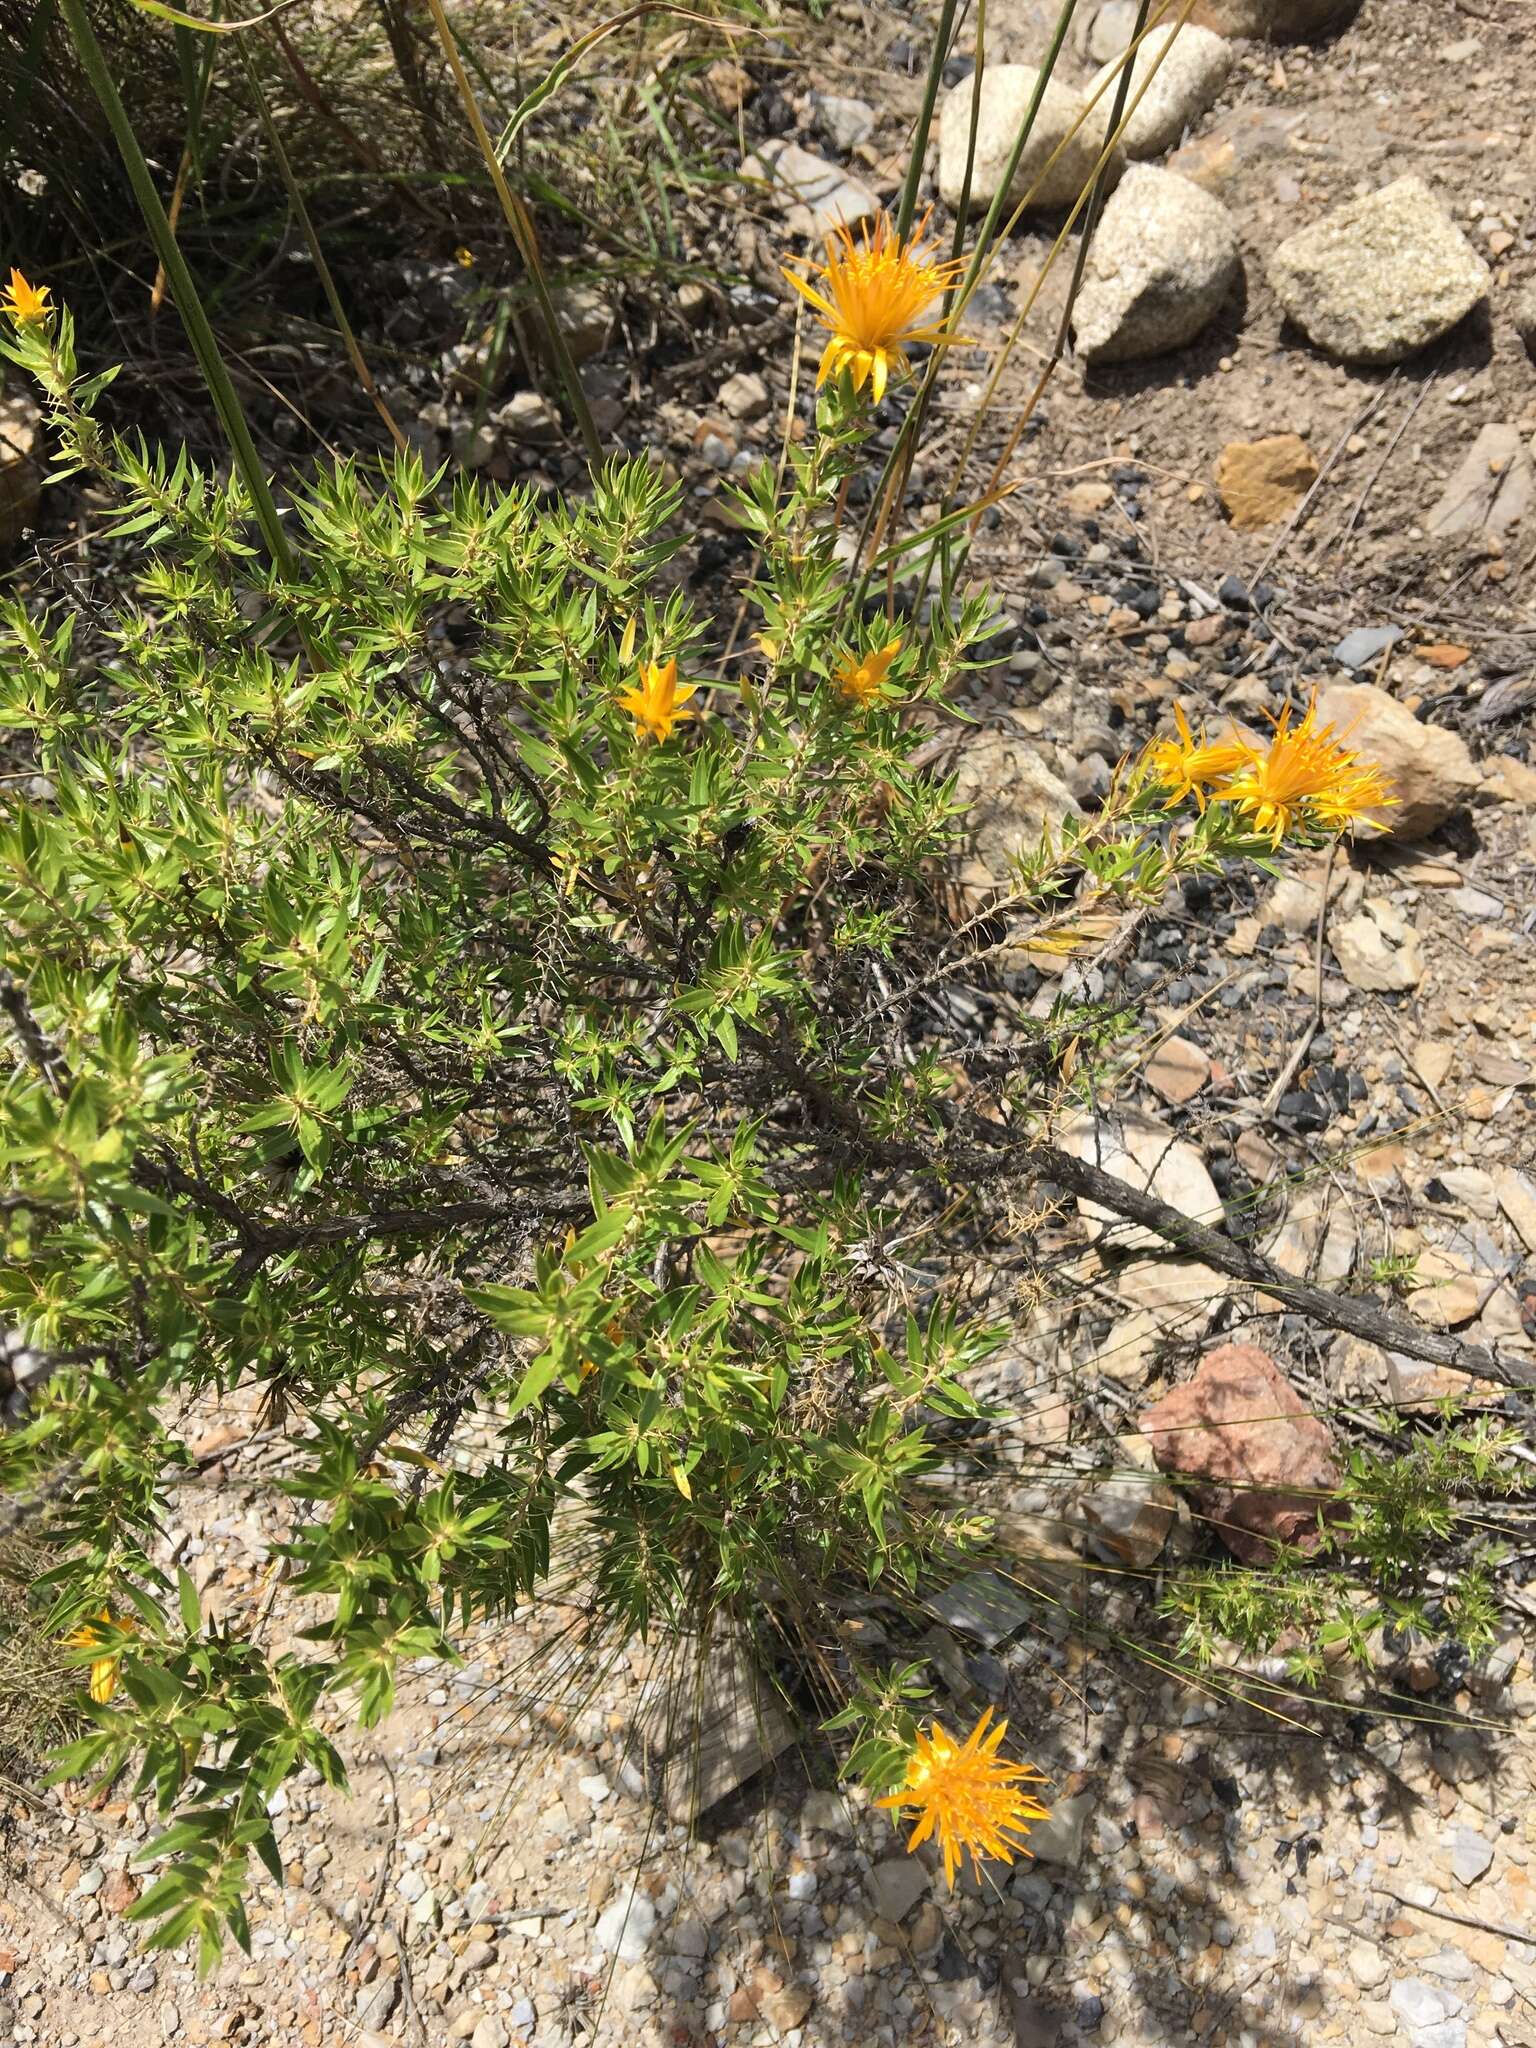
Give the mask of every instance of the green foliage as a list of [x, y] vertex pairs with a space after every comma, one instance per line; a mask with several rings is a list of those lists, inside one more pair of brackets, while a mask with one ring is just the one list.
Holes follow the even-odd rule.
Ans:
[[[162, 1868], [136, 1909], [162, 1944], [242, 1938], [251, 1857], [277, 1870], [266, 1804], [292, 1771], [342, 1772], [326, 1730], [341, 1703], [366, 1725], [388, 1712], [403, 1660], [453, 1657], [456, 1631], [535, 1597], [572, 1531], [590, 1559], [592, 1612], [613, 1631], [701, 1633], [701, 1619], [771, 1608], [808, 1648], [838, 1640], [839, 1597], [874, 1585], [909, 1598], [985, 1540], [985, 1521], [934, 1481], [948, 1432], [978, 1416], [967, 1378], [999, 1334], [962, 1316], [943, 1278], [914, 1296], [890, 1250], [911, 1209], [1029, 1169], [998, 1152], [1111, 1062], [1126, 1017], [1065, 1002], [999, 1085], [1000, 1120], [962, 1126], [944, 1063], [906, 1028], [891, 977], [918, 986], [952, 936], [930, 918], [929, 871], [952, 833], [953, 790], [918, 766], [931, 706], [965, 678], [988, 605], [939, 606], [922, 627], [862, 612], [839, 563], [839, 512], [869, 421], [845, 382], [826, 391], [811, 438], [742, 486], [739, 516], [757, 545], [754, 660], [728, 675], [677, 578], [679, 492], [643, 461], [610, 462], [573, 501], [429, 474], [414, 455], [292, 479], [283, 567], [262, 556], [242, 481], [106, 433], [61, 316], [13, 325], [12, 358], [39, 378], [65, 467], [92, 467], [112, 495], [114, 571], [0, 616], [0, 727], [13, 759], [0, 791], [0, 994], [13, 1054], [0, 1086], [6, 1233], [0, 1312], [35, 1361], [0, 1452], [0, 1487], [58, 1494], [38, 1594], [90, 1687], [89, 1726], [57, 1768], [102, 1783], [128, 1771], [168, 1824], [148, 1853]], [[287, 1633], [210, 1622], [157, 1545], [198, 1412], [250, 1390], [285, 1443]], [[1099, 814], [1022, 861], [1004, 908], [1044, 948], [1095, 947], [1181, 877], [1253, 848], [1222, 805], [1172, 830], [1149, 773], [1128, 770]], [[892, 1784], [915, 1731], [918, 1666], [877, 1674], [841, 1652], [821, 1695], [866, 1784]], [[1423, 1502], [1499, 1453], [1493, 1441], [1407, 1495], [1364, 1467], [1354, 1474], [1355, 1544], [1417, 1563], [1438, 1532]], [[625, 702], [676, 663], [683, 701], [647, 731]], [[862, 699], [843, 680], [896, 637], [888, 677]], [[1198, 1625], [1219, 1626], [1224, 1585], [1214, 1581]]]
[[[945, 840], [948, 794], [916, 774], [903, 702], [857, 706], [831, 680], [845, 640], [831, 511], [861, 434], [836, 397], [785, 501], [757, 479], [742, 508], [762, 543], [770, 676], [749, 690], [715, 682], [666, 741], [648, 739], [619, 702], [642, 660], [695, 662], [703, 628], [665, 578], [678, 495], [645, 463], [612, 463], [575, 504], [445, 483], [405, 456], [372, 475], [343, 463], [297, 496], [291, 578], [262, 566], [240, 484], [99, 433], [67, 356], [67, 325], [17, 327], [13, 354], [42, 375], [66, 463], [100, 461], [120, 495], [113, 531], [135, 565], [132, 591], [50, 613], [8, 609], [0, 653], [0, 721], [50, 795], [0, 813], [5, 988], [20, 1047], [0, 1097], [0, 1149], [13, 1189], [0, 1309], [51, 1366], [0, 1453], [0, 1475], [23, 1491], [64, 1466], [78, 1475], [53, 1526], [52, 1627], [84, 1632], [77, 1660], [110, 1677], [60, 1771], [107, 1780], [130, 1765], [172, 1823], [151, 1852], [169, 1865], [140, 1906], [166, 1942], [244, 1932], [238, 1899], [249, 1855], [270, 1856], [264, 1800], [293, 1768], [340, 1769], [313, 1716], [322, 1696], [342, 1692], [365, 1724], [387, 1712], [401, 1659], [450, 1655], [453, 1626], [508, 1609], [540, 1584], [561, 1505], [601, 1531], [596, 1597], [623, 1625], [646, 1630], [776, 1583], [915, 1578], [946, 1523], [910, 1484], [933, 1462], [932, 1418], [971, 1413], [963, 1375], [996, 1341], [938, 1302], [893, 1340], [872, 1324], [860, 1248], [886, 1228], [871, 1194], [784, 1102], [893, 1088], [878, 1038], [842, 1028], [876, 938], [902, 928], [921, 865]], [[167, 1414], [253, 1383], [296, 1442], [288, 1583], [326, 1616], [281, 1655], [201, 1621], [154, 1556], [159, 1502], [188, 1455]], [[909, 644], [900, 684], [907, 701], [946, 687], [962, 667], [966, 620]], [[454, 1463], [455, 1426], [470, 1407], [494, 1421], [492, 1455]]]
[[846, 1769], [876, 1796], [888, 1793], [902, 1782], [917, 1733], [919, 1709], [932, 1697], [932, 1689], [923, 1676], [925, 1666], [915, 1663], [862, 1674], [847, 1705], [825, 1723], [829, 1731], [846, 1732], [852, 1744]]
[[[1268, 1567], [1197, 1572], [1168, 1586], [1163, 1608], [1182, 1624], [1181, 1652], [1206, 1668], [1234, 1645], [1247, 1654], [1282, 1652], [1292, 1678], [1314, 1684], [1339, 1657], [1368, 1668], [1375, 1658], [1373, 1639], [1381, 1628], [1427, 1640], [1446, 1639], [1476, 1656], [1496, 1639], [1499, 1608], [1494, 1576], [1501, 1555], [1482, 1527], [1490, 1498], [1511, 1495], [1524, 1485], [1511, 1453], [1521, 1440], [1519, 1431], [1486, 1415], [1458, 1416], [1454, 1402], [1446, 1402], [1439, 1428], [1409, 1433], [1396, 1410], [1381, 1415], [1382, 1428], [1405, 1439], [1390, 1453], [1352, 1449], [1333, 1513], [1320, 1519], [1316, 1554], [1281, 1549]], [[1458, 1560], [1452, 1584], [1432, 1588], [1431, 1573], [1450, 1553]]]
[[1406, 1293], [1418, 1285], [1418, 1253], [1386, 1253], [1373, 1258], [1366, 1267], [1362, 1278], [1366, 1290], [1386, 1289], [1396, 1293]]

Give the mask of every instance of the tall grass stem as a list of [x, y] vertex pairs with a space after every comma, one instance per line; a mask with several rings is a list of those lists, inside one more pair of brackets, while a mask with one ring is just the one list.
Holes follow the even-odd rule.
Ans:
[[539, 257], [535, 235], [528, 213], [510, 190], [495, 147], [489, 135], [451, 27], [440, 0], [426, 0], [451, 69], [462, 104], [516, 244], [526, 266], [546, 332], [547, 341], [592, 463], [601, 464], [604, 451], [591, 410], [559, 321]]
[[111, 128], [136, 197], [171, 286], [172, 295], [252, 503], [253, 512], [274, 566], [285, 578], [294, 579], [295, 563], [252, 436], [193, 278], [165, 212], [131, 122], [89, 20], [83, 0], [58, 0], [84, 69]]
[[320, 240], [257, 71], [243, 42], [240, 47], [241, 61], [285, 190], [308, 246], [313, 263], [358, 382], [373, 405], [399, 452], [406, 453], [409, 444], [380, 392], [344, 308]]
[[918, 188], [943, 72], [953, 35], [958, 0], [943, 0], [943, 7], [935, 35], [924, 90], [924, 97], [915, 128], [897, 216], [897, 233], [903, 240], [910, 231], [915, 214]]

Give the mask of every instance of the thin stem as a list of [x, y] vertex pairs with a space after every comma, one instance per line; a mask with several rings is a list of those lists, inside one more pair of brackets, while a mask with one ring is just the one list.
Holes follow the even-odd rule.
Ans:
[[[1155, 57], [1138, 87], [1135, 103], [1126, 109], [1132, 81], [1147, 31], [1152, 0], [1140, 0], [1135, 30], [1119, 71], [1105, 145], [1087, 192], [1079, 195], [1078, 207], [1083, 209], [1083, 221], [1071, 281], [1053, 349], [1022, 412], [1015, 422], [1003, 450], [993, 468], [991, 486], [999, 481], [1065, 352], [1074, 309], [1102, 199], [1104, 174], [1110, 157], [1132, 113], [1151, 85], [1172, 46], [1172, 39]], [[1194, 0], [1183, 0], [1175, 31], [1183, 26], [1193, 10]], [[1179, 0], [1165, 0], [1159, 11], [1159, 19]], [[967, 439], [967, 453], [974, 444], [974, 434]], [[992, 385], [994, 389], [1001, 363], [993, 374]]]
[[[871, 506], [861, 531], [855, 561], [865, 563], [856, 587], [855, 606], [862, 606], [867, 596], [871, 573], [866, 563], [880, 552], [888, 524], [897, 516], [916, 447], [927, 418], [939, 370], [939, 350], [930, 359], [913, 405], [909, 408], [871, 497]], [[987, 264], [996, 228], [1073, 19], [1078, 0], [1063, 0], [1053, 35], [1040, 65], [1038, 79], [981, 228], [966, 273], [958, 289], [946, 295], [945, 317], [960, 317]], [[981, 91], [979, 77], [973, 91], [962, 209], [957, 216], [955, 254], [959, 253], [971, 187]], [[914, 198], [923, 152], [915, 147], [906, 182]], [[947, 20], [941, 23], [935, 46], [935, 60], [940, 76], [947, 42]], [[978, 37], [978, 75], [985, 64], [984, 42]], [[930, 65], [930, 82], [936, 73]]]
[[310, 251], [310, 255], [357, 379], [401, 454], [408, 451], [408, 443], [379, 390], [340, 299], [334, 279], [258, 75], [243, 42], [239, 54], [282, 180]]
[[529, 273], [552, 353], [593, 465], [602, 463], [603, 449], [587, 398], [560, 325], [539, 258], [531, 221], [521, 203], [512, 194], [482, 116], [455, 39], [440, 0], [427, 0], [465, 111], [516, 244]]
[[933, 44], [925, 84], [923, 101], [917, 120], [897, 216], [897, 233], [903, 240], [909, 234], [915, 213], [918, 188], [944, 66], [947, 61], [959, 0], [945, 0]]

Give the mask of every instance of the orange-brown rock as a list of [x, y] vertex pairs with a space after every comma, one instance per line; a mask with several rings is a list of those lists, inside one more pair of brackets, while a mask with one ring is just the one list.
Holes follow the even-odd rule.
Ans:
[[1224, 447], [1216, 463], [1216, 482], [1230, 522], [1238, 532], [1256, 532], [1288, 516], [1319, 475], [1319, 464], [1307, 444], [1295, 433], [1285, 433], [1250, 442], [1233, 442]]

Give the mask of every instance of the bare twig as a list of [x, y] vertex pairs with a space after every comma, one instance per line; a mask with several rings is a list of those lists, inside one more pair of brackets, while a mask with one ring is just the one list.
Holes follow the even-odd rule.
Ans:
[[1350, 439], [1371, 420], [1384, 402], [1396, 379], [1395, 372], [1374, 399], [1368, 403], [1338, 438], [1309, 490], [1296, 506], [1291, 516], [1263, 560], [1250, 585], [1250, 589], [1256, 589], [1282, 554], [1342, 455]]
[[[1459, 1372], [1516, 1387], [1536, 1387], [1536, 1366], [1422, 1327], [1359, 1297], [1334, 1293], [1288, 1274], [1245, 1242], [1233, 1239], [1184, 1215], [1162, 1200], [1052, 1145], [1036, 1143], [1010, 1150], [1013, 1165], [1057, 1182], [1073, 1193], [1149, 1229], [1179, 1250], [1194, 1254], [1215, 1269], [1283, 1301], [1289, 1308], [1381, 1347]], [[967, 1158], [962, 1170], [972, 1178], [984, 1171], [985, 1153]]]
[[1373, 1006], [1383, 1026], [1400, 1056], [1426, 1091], [1438, 1110], [1445, 1114], [1449, 1113], [1448, 1106], [1435, 1084], [1429, 1080], [1414, 1057], [1405, 1046], [1385, 1005], [1377, 998]]
[[420, 2048], [429, 2048], [429, 2037], [415, 1995], [413, 1978], [410, 1966], [407, 1943], [399, 1923], [392, 1924], [396, 1942], [400, 1986], [407, 2015]]
[[387, 1892], [400, 1833], [401, 1816], [396, 1775], [390, 1759], [380, 1750], [376, 1755], [388, 1778], [390, 1799], [390, 1832], [379, 1864], [377, 1877], [346, 1948], [338, 1961], [336, 1974], [342, 1977], [366, 1941]]
[[1494, 1934], [1508, 1940], [1525, 1943], [1530, 1939], [1530, 1928], [1522, 1929], [1511, 1924], [1463, 1915], [1441, 1906], [1427, 1905], [1383, 1887], [1386, 1896], [1405, 1907], [1465, 1927]]
[[1367, 502], [1431, 389], [1438, 381], [1438, 373], [1422, 384], [1379, 461], [1372, 471], [1343, 524], [1335, 536], [1333, 546], [1343, 547], [1351, 538]]
[[1262, 1112], [1266, 1118], [1273, 1118], [1280, 1101], [1300, 1067], [1321, 1024], [1322, 1016], [1322, 962], [1332, 879], [1339, 841], [1335, 839], [1330, 846], [1322, 887], [1315, 935], [1313, 1010], [1305, 1030], [1265, 1098]]

